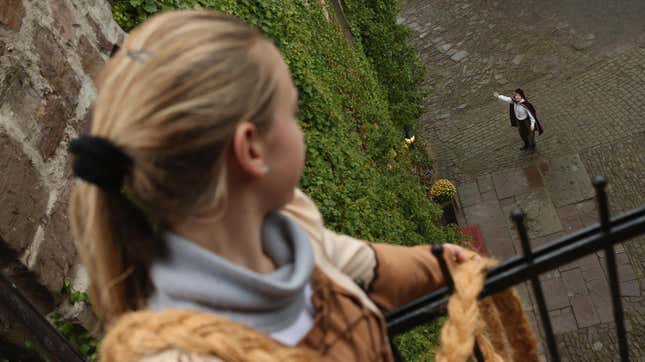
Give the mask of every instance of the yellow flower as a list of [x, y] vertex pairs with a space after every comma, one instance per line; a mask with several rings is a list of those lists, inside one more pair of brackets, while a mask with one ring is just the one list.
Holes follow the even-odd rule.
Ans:
[[431, 198], [436, 202], [440, 203], [449, 201], [453, 199], [456, 194], [456, 189], [454, 185], [448, 180], [444, 179], [440, 179], [435, 182], [431, 188], [429, 193]]

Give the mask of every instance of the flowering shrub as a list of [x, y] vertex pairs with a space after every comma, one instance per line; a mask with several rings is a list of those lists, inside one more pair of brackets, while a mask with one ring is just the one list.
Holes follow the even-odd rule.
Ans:
[[456, 189], [453, 183], [448, 180], [444, 179], [439, 179], [441, 180], [436, 181], [431, 188], [429, 193], [432, 200], [436, 202], [441, 203], [449, 201], [453, 199], [456, 194]]

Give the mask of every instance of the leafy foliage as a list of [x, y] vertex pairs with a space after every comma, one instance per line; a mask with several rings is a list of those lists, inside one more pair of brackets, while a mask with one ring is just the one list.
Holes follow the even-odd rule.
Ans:
[[[67, 320], [59, 312], [55, 312], [49, 315], [50, 320], [59, 332], [67, 339], [85, 356], [88, 361], [96, 361], [98, 358], [97, 354], [98, 340], [91, 335], [85, 328], [80, 325]], [[89, 303], [89, 297], [87, 293], [76, 290], [72, 287], [70, 278], [65, 278], [62, 295], [67, 296], [69, 302], [73, 305], [79, 303]]]
[[444, 317], [430, 324], [420, 326], [414, 329], [402, 336], [395, 338], [395, 341], [404, 361], [415, 362], [429, 362], [434, 361], [434, 357], [440, 344], [439, 342], [440, 330], [445, 322], [446, 318]]
[[399, 126], [406, 129], [414, 129], [418, 118], [423, 110], [423, 99], [429, 91], [422, 85], [427, 71], [420, 61], [416, 50], [407, 42], [412, 33], [409, 28], [397, 23], [397, 16], [399, 12], [399, 6], [398, 1], [388, 0], [344, 0], [345, 9], [354, 37], [358, 40], [370, 62], [376, 71], [377, 77], [387, 92], [391, 118]]
[[446, 202], [452, 200], [455, 196], [457, 192], [456, 188], [453, 183], [446, 179], [438, 179], [432, 186], [429, 192], [430, 197], [437, 202], [441, 203]]

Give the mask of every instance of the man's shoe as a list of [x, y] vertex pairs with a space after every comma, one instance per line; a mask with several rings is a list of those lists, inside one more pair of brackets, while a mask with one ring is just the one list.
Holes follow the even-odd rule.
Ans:
[[529, 146], [525, 144], [524, 146], [519, 149], [521, 150], [525, 150], [529, 149]]

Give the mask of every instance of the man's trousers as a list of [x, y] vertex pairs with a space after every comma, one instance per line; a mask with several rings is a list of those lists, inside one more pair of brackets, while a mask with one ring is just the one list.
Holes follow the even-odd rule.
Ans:
[[524, 142], [525, 147], [529, 147], [531, 148], [535, 147], [535, 131], [530, 131], [530, 118], [527, 118], [523, 120], [518, 120], [518, 127], [520, 136]]

